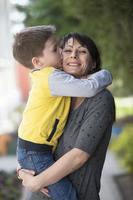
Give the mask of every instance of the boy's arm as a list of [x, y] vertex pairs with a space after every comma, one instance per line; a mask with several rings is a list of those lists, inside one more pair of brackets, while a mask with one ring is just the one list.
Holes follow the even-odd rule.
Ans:
[[65, 71], [55, 70], [49, 77], [49, 85], [51, 93], [54, 96], [62, 96], [81, 97], [91, 97], [95, 95], [103, 89], [112, 83], [112, 77], [111, 73], [107, 70], [101, 70], [89, 76], [88, 78], [84, 79], [80, 79], [76, 78], [73, 76], [64, 72]]

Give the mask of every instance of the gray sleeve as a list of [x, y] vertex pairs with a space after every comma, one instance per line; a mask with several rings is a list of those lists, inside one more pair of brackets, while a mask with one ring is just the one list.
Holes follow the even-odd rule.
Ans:
[[110, 84], [112, 83], [112, 76], [110, 72], [106, 70], [101, 70], [91, 75], [86, 79], [80, 79], [76, 78], [71, 75], [59, 70], [55, 70], [49, 77], [49, 87], [52, 95], [55, 96], [61, 96], [80, 97], [91, 97], [97, 94], [98, 93]]
[[103, 96], [103, 92], [102, 92], [94, 98], [91, 103], [86, 112], [86, 114], [82, 124], [80, 128], [80, 131], [78, 136], [74, 147], [78, 148], [86, 152], [90, 155], [91, 155], [94, 153], [100, 142], [103, 137], [108, 134], [108, 138], [110, 138], [112, 125], [114, 120], [115, 112], [114, 100], [112, 96], [105, 92]]

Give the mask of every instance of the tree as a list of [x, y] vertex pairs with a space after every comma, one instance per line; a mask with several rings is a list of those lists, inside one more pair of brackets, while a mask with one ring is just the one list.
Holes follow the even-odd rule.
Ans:
[[103, 66], [111, 71], [113, 75], [114, 79], [114, 83], [111, 89], [116, 96], [123, 95], [128, 95], [132, 94], [133, 90], [132, 78], [133, 70], [133, 54], [132, 56], [133, 48], [132, 42], [133, 40], [133, 5], [131, 0], [123, 0], [122, 2], [119, 0], [100, 0], [102, 1], [94, 0], [84, 0], [80, 1], [70, 0], [55, 0], [57, 1], [51, 0], [40, 0], [36, 1], [34, 0], [30, 0], [29, 4], [25, 7], [17, 6], [18, 9], [26, 14], [26, 18], [24, 22], [26, 26], [29, 26], [45, 24], [55, 24], [57, 27], [59, 37], [69, 32], [76, 31], [85, 33], [91, 36], [95, 41], [98, 45], [100, 49], [102, 54]]

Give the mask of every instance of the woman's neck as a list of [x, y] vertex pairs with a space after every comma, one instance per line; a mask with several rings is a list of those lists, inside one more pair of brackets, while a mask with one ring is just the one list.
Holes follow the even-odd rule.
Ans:
[[73, 97], [72, 99], [71, 106], [71, 110], [73, 110], [77, 108], [81, 105], [85, 98], [86, 97]]

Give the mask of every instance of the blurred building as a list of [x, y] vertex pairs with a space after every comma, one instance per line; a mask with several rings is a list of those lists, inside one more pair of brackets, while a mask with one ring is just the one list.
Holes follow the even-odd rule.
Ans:
[[13, 132], [15, 128], [17, 121], [19, 121], [19, 117], [15, 113], [16, 108], [21, 105], [22, 101], [26, 99], [28, 94], [29, 86], [27, 71], [23, 69], [21, 69], [21, 67], [16, 66], [12, 56], [12, 49], [13, 35], [11, 31], [12, 25], [13, 27], [13, 22], [11, 21], [10, 16], [13, 10], [14, 5], [9, 2], [11, 1], [7, 0], [0, 0], [0, 26], [1, 24], [0, 33], [0, 97], [1, 95], [0, 102], [0, 135]]

